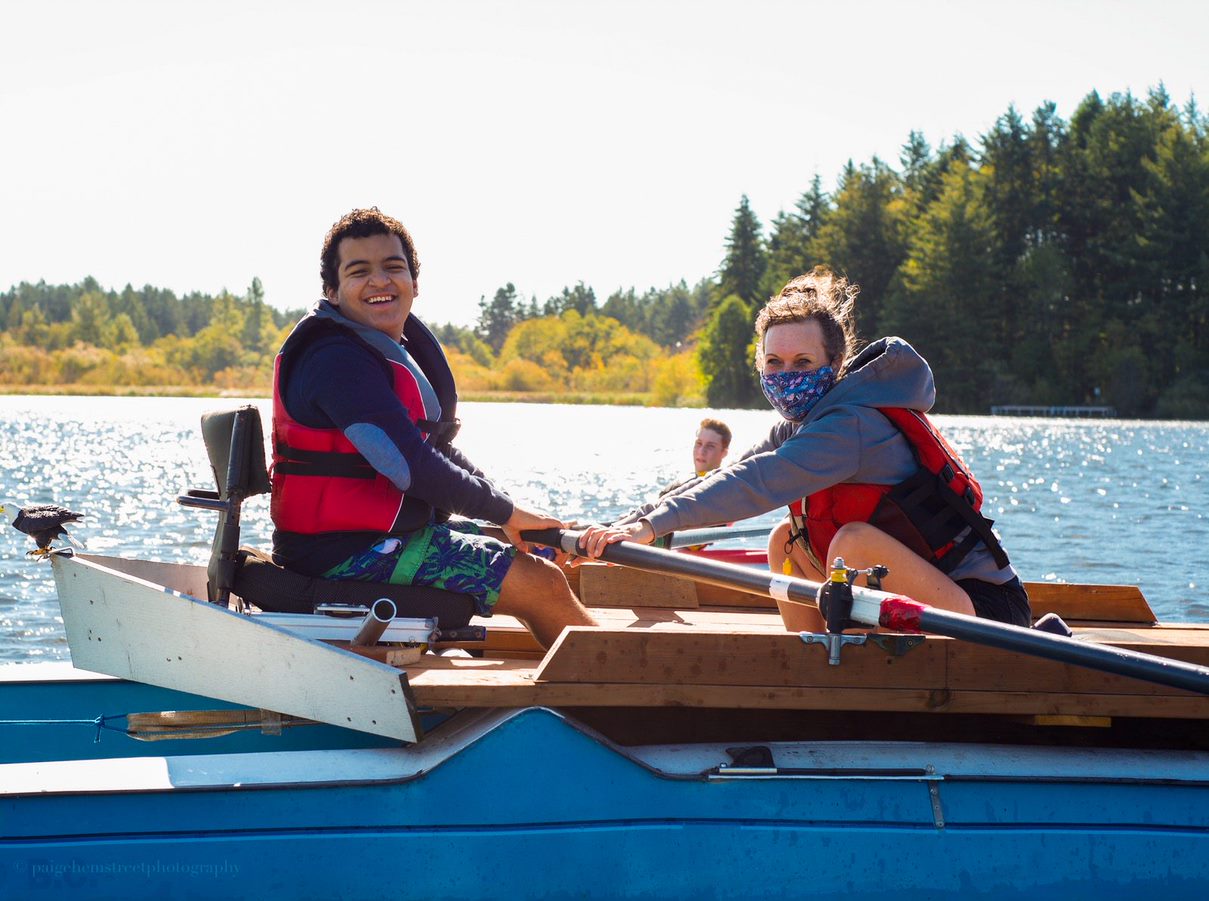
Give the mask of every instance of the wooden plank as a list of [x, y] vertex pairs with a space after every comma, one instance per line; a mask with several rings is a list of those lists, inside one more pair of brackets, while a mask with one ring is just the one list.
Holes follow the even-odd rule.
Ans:
[[[1053, 611], [1068, 621], [1085, 621], [1154, 623], [1157, 619], [1138, 586], [1048, 582], [1024, 582], [1025, 588], [1029, 593], [1036, 618]], [[721, 606], [753, 608], [769, 610], [775, 608], [772, 600], [764, 596], [721, 587], [697, 584], [697, 604], [702, 607]], [[580, 575], [583, 570], [608, 568], [601, 564], [585, 564], [578, 567], [569, 567], [564, 569], [574, 590], [579, 594]]]
[[580, 568], [579, 597], [586, 606], [603, 607], [655, 607], [683, 609], [698, 607], [696, 584], [690, 580], [623, 567], [600, 565], [585, 565]]
[[1088, 728], [1108, 728], [1112, 726], [1112, 718], [1105, 716], [1071, 715], [1057, 715], [1037, 714], [1025, 719], [1033, 725]]
[[515, 661], [499, 661], [501, 667], [468, 667], [463, 659], [450, 666], [406, 668], [417, 704], [436, 707], [552, 706], [575, 707], [682, 706], [745, 709], [776, 709], [927, 710], [933, 693], [922, 689], [879, 689], [835, 691], [829, 688], [720, 685], [674, 685], [631, 683], [565, 683], [537, 682], [533, 677], [535, 669]]
[[[1152, 697], [1171, 695], [1192, 696], [1189, 692], [1136, 679], [962, 641], [949, 640], [948, 645], [948, 687], [954, 691], [992, 689], [1005, 692], [1038, 690], [1068, 694], [1107, 694]], [[1204, 633], [1173, 629], [1164, 631], [1112, 629], [1108, 630], [1076, 630], [1076, 636], [1103, 644], [1203, 665], [1209, 665], [1209, 644]]]
[[266, 734], [280, 734], [282, 729], [302, 725], [312, 725], [313, 721], [294, 718], [263, 710], [215, 710], [165, 711], [127, 714], [127, 735], [145, 741], [212, 738], [228, 735], [234, 732], [254, 730]]
[[1156, 623], [1155, 615], [1138, 587], [1125, 585], [1104, 585], [1040, 582], [1024, 582], [1036, 619], [1052, 611], [1069, 622], [1083, 620], [1110, 622], [1145, 623]]
[[[775, 609], [772, 600], [764, 595], [753, 594], [719, 586], [696, 583], [697, 606], [717, 606], [751, 608], [770, 610]], [[573, 591], [582, 599], [581, 575], [584, 570], [610, 568], [603, 564], [582, 564], [574, 567], [564, 567], [564, 572]], [[615, 570], [622, 567], [610, 567]]]
[[1167, 695], [1129, 694], [1075, 694], [1058, 691], [954, 691], [936, 708], [937, 712], [958, 714], [973, 713], [980, 714], [1092, 716], [1114, 717], [1207, 719], [1209, 715], [1209, 697], [1187, 693]]
[[408, 741], [418, 740], [419, 724], [409, 696], [406, 678], [395, 668], [353, 655], [208, 603], [166, 591], [163, 587], [79, 558], [54, 556], [52, 560], [65, 629], [74, 665], [92, 671]]
[[[780, 633], [786, 632], [783, 622], [773, 609], [753, 610], [732, 607], [728, 608], [676, 610], [657, 608], [591, 608], [592, 614], [602, 626], [612, 629], [630, 628], [663, 631], [685, 627], [709, 630], [744, 631], [763, 630]], [[512, 617], [497, 615], [491, 618], [475, 621], [488, 626], [486, 641], [472, 646], [482, 649], [487, 656], [518, 655], [540, 660], [547, 652], [525, 627]]]
[[542, 682], [534, 679], [535, 667], [515, 661], [452, 660], [433, 665], [406, 669], [418, 704], [436, 707], [514, 707], [538, 705], [565, 707], [685, 707], [739, 709], [841, 710], [1025, 716], [1186, 718], [1209, 718], [1209, 698], [1191, 695], [1153, 696], [1126, 694], [1081, 695], [1050, 691], [949, 691], [945, 689], [840, 687], [834, 686], [748, 686], [724, 684], [592, 683]]
[[549, 652], [535, 676], [537, 681], [590, 683], [725, 684], [733, 685], [898, 688], [905, 685], [924, 690], [944, 687], [945, 668], [944, 648], [932, 648], [928, 640], [902, 657], [892, 657], [872, 643], [844, 648], [842, 666], [829, 666], [824, 647], [805, 645], [798, 636], [789, 633], [682, 630], [659, 632], [582, 627], [567, 628]]
[[718, 606], [752, 608], [767, 610], [776, 609], [773, 601], [765, 595], [749, 593], [719, 586], [698, 584], [698, 602], [701, 607]]

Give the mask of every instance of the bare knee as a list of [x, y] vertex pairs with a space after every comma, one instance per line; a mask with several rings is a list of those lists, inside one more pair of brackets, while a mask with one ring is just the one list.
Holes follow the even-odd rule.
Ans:
[[562, 571], [551, 561], [528, 554], [517, 554], [501, 586], [501, 601], [518, 610], [527, 610], [569, 600], [574, 600], [574, 596]]
[[518, 553], [504, 580], [495, 612], [516, 617], [528, 627], [543, 646], [549, 647], [564, 627], [570, 625], [596, 625], [595, 621], [575, 596], [560, 568], [548, 560]]
[[870, 546], [883, 534], [879, 529], [865, 522], [851, 522], [839, 527], [828, 548], [828, 566], [837, 557], [842, 557], [848, 566], [863, 567], [871, 564], [864, 560]]
[[774, 559], [783, 560], [788, 554], [787, 548], [790, 543], [792, 524], [789, 520], [784, 520], [770, 532], [767, 547], [767, 553], [770, 561]]

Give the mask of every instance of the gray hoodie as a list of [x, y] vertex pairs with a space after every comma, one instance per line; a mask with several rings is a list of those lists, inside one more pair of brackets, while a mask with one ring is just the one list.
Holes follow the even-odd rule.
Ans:
[[[657, 505], [640, 515], [652, 524], [656, 536], [764, 514], [837, 483], [898, 484], [918, 468], [907, 440], [876, 407], [898, 407], [927, 412], [936, 400], [933, 377], [927, 362], [903, 339], [888, 336], [869, 345], [858, 355], [848, 373], [822, 398], [802, 422], [779, 421], [766, 437], [734, 462], [661, 498]], [[1016, 575], [1011, 566], [999, 569], [985, 545], [980, 542], [951, 574], [953, 579], [976, 578], [1000, 585]]]

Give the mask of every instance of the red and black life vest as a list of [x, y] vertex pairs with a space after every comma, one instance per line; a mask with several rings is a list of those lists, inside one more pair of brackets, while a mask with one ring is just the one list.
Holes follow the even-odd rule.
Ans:
[[277, 529], [305, 534], [348, 531], [370, 531], [382, 534], [412, 531], [427, 523], [434, 513], [429, 504], [406, 494], [372, 466], [338, 428], [316, 428], [298, 423], [284, 405], [284, 381], [301, 346], [333, 329], [369, 348], [386, 363], [392, 375], [394, 393], [424, 435], [438, 446], [449, 444], [457, 431], [455, 383], [439, 343], [419, 320], [409, 315], [404, 331], [409, 353], [435, 390], [442, 411], [438, 422], [426, 408], [417, 379], [402, 361], [402, 355], [389, 355], [357, 333], [359, 328], [341, 323], [331, 316], [314, 315], [304, 318], [285, 341], [275, 361], [273, 400], [273, 449], [271, 515]]
[[946, 573], [951, 572], [980, 541], [986, 544], [998, 566], [1005, 567], [1009, 561], [988, 520], [980, 513], [983, 497], [981, 487], [963, 461], [923, 412], [900, 408], [877, 408], [905, 437], [919, 466], [914, 474], [898, 484], [838, 483], [789, 505], [796, 538], [807, 535], [807, 550], [825, 573], [830, 543], [841, 526], [851, 522], [868, 522], [893, 537]]

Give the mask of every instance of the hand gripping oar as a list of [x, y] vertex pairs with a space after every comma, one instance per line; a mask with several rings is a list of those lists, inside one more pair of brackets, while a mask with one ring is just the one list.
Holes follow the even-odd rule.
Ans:
[[[1209, 695], [1209, 668], [1153, 655], [1112, 647], [937, 609], [905, 597], [853, 585], [850, 620], [902, 632], [928, 632]], [[608, 545], [599, 559], [646, 571], [676, 575], [700, 582], [801, 603], [815, 603], [820, 583], [623, 541]], [[582, 532], [553, 529], [523, 532], [523, 539], [575, 553]]]

